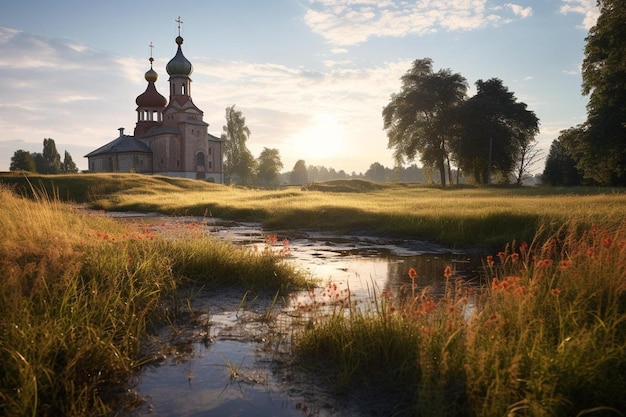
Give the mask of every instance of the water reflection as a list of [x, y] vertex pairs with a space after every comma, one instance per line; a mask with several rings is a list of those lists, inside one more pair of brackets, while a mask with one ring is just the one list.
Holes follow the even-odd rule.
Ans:
[[[338, 397], [326, 390], [323, 381], [317, 381], [289, 366], [289, 336], [294, 319], [289, 314], [299, 297], [311, 297], [306, 292], [296, 295], [276, 314], [272, 323], [260, 319], [267, 313], [272, 296], [242, 300], [245, 294], [232, 290], [195, 294], [191, 302], [196, 315], [186, 323], [162, 329], [161, 340], [170, 340], [170, 349], [160, 349], [163, 360], [146, 368], [136, 384], [136, 389], [146, 402], [128, 416], [334, 416], [353, 415], [358, 416], [385, 415], [384, 399], [365, 399], [348, 396]], [[279, 241], [289, 239], [292, 261], [324, 282], [334, 283], [340, 291], [349, 288], [352, 300], [370, 299], [372, 291], [396, 291], [411, 283], [407, 272], [413, 267], [418, 273], [415, 283], [419, 288], [430, 287], [433, 294], [443, 294], [445, 289], [444, 269], [451, 265], [456, 276], [468, 281], [477, 281], [480, 274], [480, 265], [477, 257], [426, 242], [300, 232], [278, 234]], [[263, 244], [265, 233], [258, 225], [250, 224], [212, 222], [206, 225], [214, 236], [245, 245]], [[160, 219], [151, 219], [154, 225], [162, 225], [164, 221], [191, 222], [199, 219], [176, 218]]]

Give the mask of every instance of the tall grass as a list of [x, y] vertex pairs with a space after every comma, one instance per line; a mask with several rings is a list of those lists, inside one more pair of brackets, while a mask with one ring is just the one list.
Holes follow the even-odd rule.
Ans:
[[[290, 229], [309, 229], [393, 235], [401, 237], [434, 240], [452, 247], [498, 248], [512, 240], [531, 240], [540, 224], [555, 231], [563, 224], [572, 220], [587, 227], [596, 221], [615, 221], [625, 216], [626, 196], [623, 189], [527, 187], [495, 187], [485, 188], [466, 186], [444, 188], [414, 184], [384, 184], [354, 180], [332, 181], [310, 185], [304, 188], [288, 187], [277, 190], [253, 189], [227, 186], [186, 179], [126, 174], [31, 176], [30, 180], [36, 185], [40, 183], [49, 190], [58, 189], [59, 198], [88, 203], [95, 209], [151, 211], [181, 215], [210, 216], [230, 219], [262, 222], [267, 227]], [[0, 176], [0, 181], [13, 184], [25, 193], [30, 193], [24, 178], [16, 176]]]
[[399, 404], [393, 411], [399, 415], [435, 416], [580, 416], [584, 415], [615, 416], [626, 415], [626, 242], [626, 221], [612, 229], [593, 227], [583, 231], [573, 222], [552, 235], [538, 233], [532, 244], [511, 245], [501, 252], [485, 259], [485, 268], [491, 280], [479, 290], [455, 280], [452, 270], [441, 271], [447, 286], [446, 295], [434, 298], [426, 288], [417, 288], [413, 282], [407, 282], [405, 291], [378, 294], [369, 308], [338, 308], [329, 316], [320, 316], [297, 337], [294, 350], [302, 366], [331, 371], [327, 376], [342, 393], [367, 388], [370, 396], [388, 397], [390, 389]]
[[283, 290], [305, 286], [306, 278], [272, 251], [256, 253], [202, 236], [192, 236], [185, 232], [182, 238], [161, 237], [149, 230], [123, 225], [103, 216], [86, 215], [44, 194], [36, 194], [35, 202], [20, 198], [5, 187], [0, 187], [0, 350], [0, 415], [23, 416], [95, 416], [109, 414], [120, 398], [113, 394], [125, 385], [130, 375], [152, 358], [142, 357], [141, 344], [149, 327], [171, 313], [166, 302], [183, 285], [209, 286], [218, 284], [243, 285], [246, 289], [268, 287]]

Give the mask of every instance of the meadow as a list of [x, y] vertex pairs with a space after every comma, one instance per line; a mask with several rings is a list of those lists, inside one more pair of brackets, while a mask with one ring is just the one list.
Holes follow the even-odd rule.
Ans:
[[29, 182], [22, 176], [0, 176], [0, 181], [19, 188], [20, 193], [31, 193], [31, 184], [63, 200], [87, 204], [91, 208], [113, 211], [158, 212], [168, 214], [202, 216], [261, 222], [266, 228], [327, 230], [432, 240], [454, 248], [477, 248], [496, 249], [513, 240], [529, 242], [540, 228], [554, 232], [567, 222], [575, 222], [582, 228], [601, 223], [614, 228], [626, 215], [626, 190], [588, 187], [568, 188], [503, 186], [490, 188], [467, 186], [445, 188], [415, 184], [381, 184], [358, 180], [340, 180], [308, 185], [304, 187], [286, 187], [278, 189], [258, 189], [227, 186], [183, 179], [125, 174], [29, 176]]
[[189, 306], [178, 294], [180, 288], [229, 286], [247, 291], [264, 290], [283, 293], [310, 285], [309, 277], [297, 271], [279, 255], [270, 250], [253, 251], [208, 238], [201, 226], [188, 225], [178, 234], [180, 238], [163, 237], [138, 225], [120, 223], [104, 216], [90, 214], [44, 194], [39, 194], [33, 201], [22, 198], [0, 184], [0, 361], [0, 416], [105, 416], [135, 400], [124, 395], [130, 377], [154, 359], [140, 349], [152, 327], [174, 321]]
[[383, 185], [362, 181], [338, 181], [272, 190], [233, 187], [188, 180], [129, 175], [17, 176], [0, 176], [0, 235], [0, 269], [3, 282], [0, 293], [0, 415], [105, 415], [114, 409], [129, 376], [152, 358], [142, 356], [141, 342], [155, 324], [166, 322], [186, 308], [176, 291], [185, 286], [239, 285], [243, 288], [267, 288], [287, 292], [312, 285], [309, 279], [272, 251], [253, 252], [207, 238], [200, 228], [181, 231], [184, 239], [162, 238], [152, 231], [85, 212], [79, 205], [104, 210], [131, 210], [257, 221], [274, 228], [330, 230], [427, 239], [455, 247], [478, 248], [485, 252], [485, 285], [478, 290], [457, 279], [452, 268], [440, 272], [449, 289], [444, 297], [434, 297], [427, 288], [417, 288], [411, 269], [404, 290], [397, 293], [373, 292], [369, 308], [338, 304], [333, 312], [310, 316], [308, 325], [293, 335], [294, 365], [313, 371], [327, 370], [326, 378], [339, 395], [356, 391], [393, 398], [397, 415], [436, 416], [614, 416], [626, 414], [626, 207], [624, 190], [496, 187], [464, 187], [444, 189], [412, 184]]

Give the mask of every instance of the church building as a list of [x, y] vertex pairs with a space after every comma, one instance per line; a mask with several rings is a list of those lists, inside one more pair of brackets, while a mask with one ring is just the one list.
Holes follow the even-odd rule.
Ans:
[[158, 75], [152, 67], [154, 59], [150, 57], [150, 68], [145, 74], [145, 78], [148, 83], [146, 90], [136, 98], [137, 121], [132, 135], [126, 135], [123, 128], [119, 128], [119, 136], [110, 142], [86, 155], [90, 172], [131, 172], [208, 180], [217, 183], [223, 183], [223, 140], [208, 133], [208, 123], [203, 121], [203, 112], [193, 103], [191, 95], [191, 81], [192, 65], [183, 54], [182, 49], [183, 39], [180, 35], [180, 17], [179, 20], [179, 35], [175, 41], [178, 46], [176, 54], [165, 67], [169, 77], [169, 102], [157, 90], [155, 85]]

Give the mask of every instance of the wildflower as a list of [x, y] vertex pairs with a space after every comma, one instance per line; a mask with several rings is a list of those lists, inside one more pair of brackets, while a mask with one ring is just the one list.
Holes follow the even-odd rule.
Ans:
[[603, 239], [603, 244], [606, 248], [607, 247], [611, 246], [613, 239], [609, 236], [608, 236]]
[[519, 254], [517, 253], [512, 253], [510, 257], [512, 262], [513, 263], [517, 263], [519, 259]]
[[486, 257], [487, 263], [487, 265], [490, 267], [494, 266], [493, 256], [489, 255]]
[[444, 277], [447, 279], [451, 277], [452, 275], [452, 269], [450, 265], [447, 265], [444, 271]]
[[562, 270], [568, 270], [571, 264], [571, 260], [565, 259], [567, 260], [561, 260], [559, 264], [559, 268]]
[[410, 268], [408, 272], [408, 276], [409, 276], [411, 280], [415, 280], [416, 279], [418, 275], [416, 270], [414, 268]]
[[519, 249], [522, 254], [526, 253], [527, 250], [529, 245], [528, 244], [527, 242], [524, 242], [520, 245]]
[[551, 294], [555, 295], [556, 296], [560, 295], [561, 291], [559, 288], [555, 288], [550, 290]]

